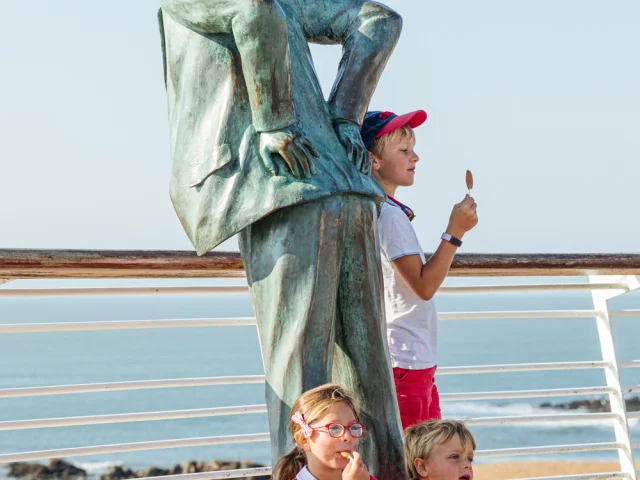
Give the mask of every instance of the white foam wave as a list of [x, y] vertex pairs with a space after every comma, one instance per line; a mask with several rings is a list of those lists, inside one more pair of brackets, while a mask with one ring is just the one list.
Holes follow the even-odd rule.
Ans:
[[73, 462], [76, 466], [84, 470], [89, 474], [93, 474], [95, 475], [100, 474], [107, 473], [111, 467], [122, 466], [124, 462], [118, 461], [104, 461], [102, 462]]
[[[567, 415], [574, 415], [591, 413], [587, 410], [580, 409], [569, 411], [564, 411], [536, 406], [524, 403], [502, 404], [470, 402], [446, 402], [443, 407], [443, 417], [461, 419], [504, 416]], [[529, 423], [519, 423], [503, 426], [509, 428], [532, 428], [542, 430], [547, 430], [589, 428], [608, 429], [612, 428], [612, 420], [580, 420], [576, 421], [566, 420], [557, 421]], [[635, 431], [640, 429], [640, 419], [629, 419], [629, 428]]]
[[529, 404], [522, 403], [504, 404], [485, 403], [473, 402], [452, 402], [443, 404], [443, 415], [448, 417], [463, 418], [482, 416], [496, 416], [519, 415], [533, 415], [537, 413], [541, 413], [542, 409]]

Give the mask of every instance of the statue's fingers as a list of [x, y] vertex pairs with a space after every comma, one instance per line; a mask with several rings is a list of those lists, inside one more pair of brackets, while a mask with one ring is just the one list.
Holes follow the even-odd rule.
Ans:
[[364, 167], [363, 154], [363, 150], [361, 146], [356, 144], [355, 149], [355, 155], [357, 169], [362, 172]]
[[364, 163], [365, 167], [363, 171], [364, 174], [369, 175], [371, 174], [372, 168], [372, 160], [370, 154], [366, 149], [364, 152], [365, 158]]
[[311, 178], [311, 173], [309, 163], [310, 159], [304, 149], [295, 143], [292, 143], [289, 148], [290, 148], [292, 155], [297, 162], [299, 168], [301, 168], [305, 178]]
[[310, 152], [312, 156], [317, 158], [319, 157], [319, 153], [315, 146], [308, 140], [304, 137], [300, 137], [300, 141], [302, 145], [306, 150]]
[[344, 144], [349, 160], [351, 160], [350, 156], [353, 148], [351, 140], [348, 138], [346, 138]]
[[297, 163], [291, 154], [288, 147], [284, 147], [279, 150], [281, 156], [289, 168], [290, 172], [295, 178], [299, 178], [300, 174], [297, 167]]
[[353, 145], [351, 149], [350, 155], [350, 159], [353, 164], [358, 168], [358, 163], [359, 159], [358, 154], [358, 147], [357, 145]]
[[268, 172], [273, 176], [277, 175], [276, 174], [276, 168], [272, 158], [272, 153], [265, 147], [260, 148], [260, 155], [263, 163]]
[[295, 139], [299, 143], [298, 147], [299, 146], [305, 155], [309, 166], [310, 174], [315, 176], [317, 172], [315, 166], [315, 158], [318, 158], [319, 154], [314, 156], [314, 152], [317, 154], [317, 152], [311, 143], [303, 137], [299, 137]]

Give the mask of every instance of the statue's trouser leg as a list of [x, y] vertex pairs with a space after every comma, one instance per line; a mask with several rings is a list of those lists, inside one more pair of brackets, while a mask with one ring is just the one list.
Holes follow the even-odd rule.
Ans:
[[339, 195], [279, 210], [241, 232], [240, 246], [256, 314], [266, 375], [266, 398], [268, 407], [273, 463], [293, 447], [288, 427], [291, 406], [303, 391], [334, 380], [355, 392], [362, 407], [363, 422], [368, 426], [369, 438], [361, 441], [361, 450], [372, 473], [382, 480], [404, 479], [401, 436], [393, 379], [388, 361], [379, 255], [375, 240], [376, 208], [372, 199], [354, 194]]
[[350, 204], [343, 209], [340, 278], [338, 290], [338, 309], [336, 317], [336, 346], [333, 370], [335, 381], [355, 392], [362, 409], [362, 419], [371, 438], [362, 441], [360, 449], [367, 465], [374, 476], [379, 479], [405, 479], [402, 436], [392, 371], [389, 362], [384, 305], [384, 293], [379, 250], [376, 240], [377, 213], [375, 204], [372, 200], [364, 201], [361, 197], [349, 196]]

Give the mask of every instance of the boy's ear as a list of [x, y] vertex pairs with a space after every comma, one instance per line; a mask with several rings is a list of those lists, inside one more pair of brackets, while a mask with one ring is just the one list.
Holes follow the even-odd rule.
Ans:
[[416, 458], [413, 462], [414, 466], [416, 469], [421, 478], [429, 478], [429, 473], [428, 468], [424, 460], [420, 458]]
[[372, 162], [372, 170], [375, 171], [379, 170], [380, 166], [379, 158], [375, 155], [373, 153], [369, 152]]

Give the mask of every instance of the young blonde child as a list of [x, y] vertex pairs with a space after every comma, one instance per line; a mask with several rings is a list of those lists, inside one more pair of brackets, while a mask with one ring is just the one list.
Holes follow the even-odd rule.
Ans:
[[383, 275], [388, 343], [402, 424], [403, 428], [428, 420], [441, 418], [438, 390], [434, 381], [437, 364], [437, 316], [433, 297], [445, 279], [464, 234], [478, 223], [475, 200], [468, 195], [459, 203], [454, 206], [437, 250], [427, 261], [411, 222], [415, 215], [411, 209], [394, 198], [398, 188], [413, 185], [418, 156], [414, 151], [415, 137], [413, 129], [421, 125], [427, 118], [426, 112], [420, 110], [398, 116], [391, 112], [367, 112], [361, 131], [363, 140], [371, 155], [373, 174], [388, 197], [381, 210], [377, 225]]
[[472, 434], [461, 421], [453, 421], [433, 420], [412, 426], [405, 430], [404, 434], [405, 448], [405, 464], [409, 480], [473, 480], [473, 469], [472, 465], [476, 443]]
[[296, 445], [289, 453], [280, 459], [273, 470], [272, 479], [277, 480], [375, 480], [369, 473], [357, 451], [359, 440], [365, 433], [365, 427], [359, 420], [359, 410], [351, 394], [337, 384], [330, 383], [305, 392], [297, 399], [292, 408], [289, 427]]

